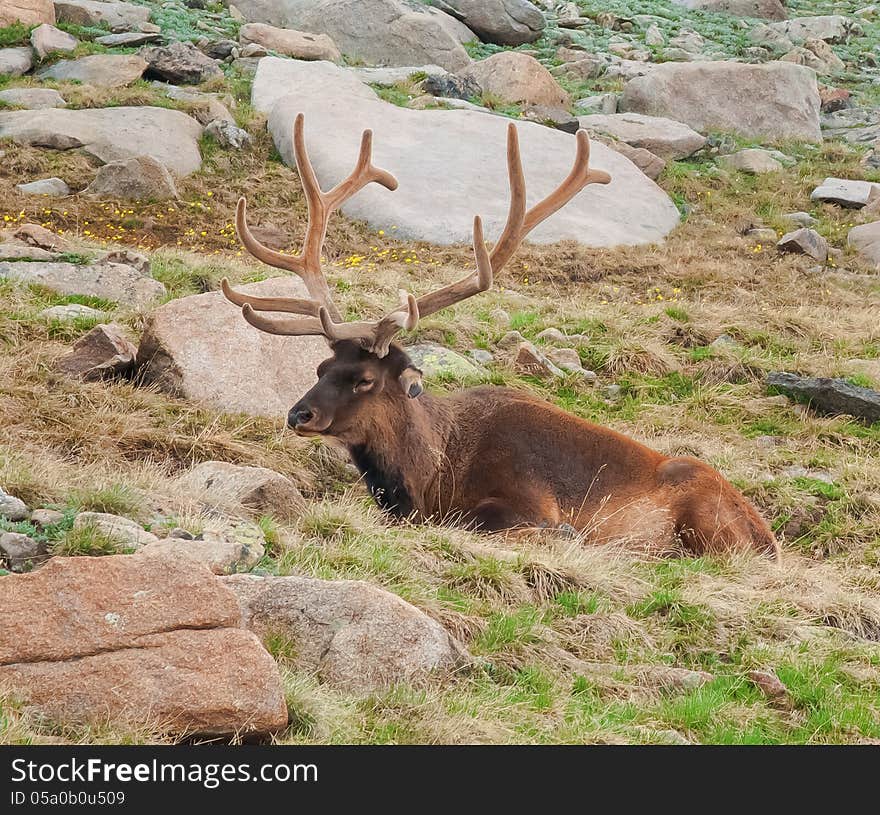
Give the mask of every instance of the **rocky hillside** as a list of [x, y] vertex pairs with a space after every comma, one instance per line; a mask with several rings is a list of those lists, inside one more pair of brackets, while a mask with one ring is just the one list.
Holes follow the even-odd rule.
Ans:
[[[531, 3], [526, 0], [273, 0], [136, 2], [0, 0], [0, 617], [0, 743], [176, 741], [182, 738], [261, 739], [284, 743], [864, 743], [880, 741], [880, 69], [880, 8], [852, 0], [621, 0]], [[293, 157], [292, 125], [300, 112], [318, 180], [326, 190], [351, 170], [363, 128], [373, 129], [374, 162], [399, 178], [399, 189], [366, 188], [331, 221], [324, 253], [327, 276], [347, 316], [379, 314], [402, 286], [418, 295], [460, 277], [474, 263], [469, 243], [475, 213], [494, 241], [507, 215], [505, 130], [516, 121], [530, 201], [552, 190], [570, 169], [578, 128], [592, 136], [591, 165], [613, 175], [608, 186], [592, 185], [535, 232], [489, 291], [424, 320], [404, 341], [435, 393], [483, 383], [513, 385], [670, 454], [694, 455], [716, 466], [760, 508], [782, 541], [783, 560], [662, 553], [636, 535], [602, 548], [558, 536], [508, 541], [447, 527], [392, 522], [376, 509], [350, 463], [334, 447], [284, 432], [285, 412], [312, 383], [327, 346], [316, 338], [274, 338], [253, 330], [217, 290], [224, 275], [253, 294], [304, 296], [301, 282], [248, 258], [235, 234], [235, 205], [244, 194], [254, 234], [276, 251], [298, 251], [307, 213]]]

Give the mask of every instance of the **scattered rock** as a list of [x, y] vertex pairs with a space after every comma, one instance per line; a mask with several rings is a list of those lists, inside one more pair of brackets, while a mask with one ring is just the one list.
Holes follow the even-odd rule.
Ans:
[[65, 323], [82, 319], [97, 320], [105, 319], [106, 315], [105, 312], [80, 304], [74, 303], [50, 307], [40, 312], [40, 316], [50, 321]]
[[454, 379], [465, 379], [479, 376], [482, 371], [461, 354], [434, 343], [419, 343], [405, 348], [410, 358], [427, 379], [450, 377]]
[[518, 330], [513, 330], [504, 334], [497, 343], [497, 347], [503, 349], [508, 349], [526, 342], [525, 338]]
[[422, 83], [422, 89], [427, 93], [437, 97], [450, 98], [466, 100], [480, 95], [480, 87], [474, 79], [453, 74], [446, 74], [442, 75], [429, 75]]
[[39, 284], [59, 293], [70, 295], [79, 294], [98, 297], [125, 305], [144, 306], [165, 294], [165, 286], [158, 281], [122, 264], [101, 264], [81, 265], [63, 262], [0, 262], [0, 279], [6, 278], [27, 284]]
[[68, 53], [74, 50], [79, 43], [76, 38], [48, 23], [44, 23], [31, 31], [30, 42], [38, 58], [42, 60], [51, 53], [55, 52]]
[[213, 59], [221, 61], [231, 59], [240, 53], [239, 44], [235, 40], [228, 39], [210, 41], [206, 44], [198, 43], [199, 48], [208, 56]]
[[829, 42], [842, 42], [846, 40], [849, 34], [850, 25], [848, 19], [842, 15], [826, 15], [820, 16], [802, 17], [771, 23], [769, 27], [784, 35], [793, 42], [798, 43], [813, 39], [817, 39]]
[[148, 47], [141, 50], [140, 54], [147, 64], [146, 75], [175, 84], [200, 84], [206, 81], [223, 75], [218, 63], [197, 49], [192, 43], [176, 41], [167, 46]]
[[100, 168], [92, 183], [81, 194], [90, 197], [117, 200], [156, 201], [174, 199], [178, 197], [173, 177], [165, 166], [150, 156], [138, 156], [126, 160], [111, 162]]
[[666, 167], [667, 162], [647, 149], [633, 147], [624, 142], [605, 138], [600, 141], [627, 158], [649, 178], [653, 180], [657, 179]]
[[262, 45], [255, 43], [250, 43], [250, 44], [243, 46], [240, 53], [241, 58], [245, 59], [254, 58], [261, 58], [267, 56], [269, 52], [267, 48]]
[[469, 355], [478, 365], [483, 366], [491, 364], [494, 360], [493, 356], [490, 352], [483, 349], [474, 348], [468, 351]]
[[29, 72], [33, 66], [33, 53], [31, 47], [0, 48], [0, 76], [15, 77], [21, 76]]
[[352, 61], [357, 60], [376, 65], [413, 65], [433, 63], [455, 72], [471, 61], [462, 45], [476, 37], [463, 23], [437, 9], [404, 0], [300, 0], [296, 3], [268, 4], [263, 0], [241, 0], [237, 5], [248, 21], [266, 23], [329, 36], [341, 52]]
[[778, 241], [777, 246], [780, 251], [807, 255], [822, 263], [826, 262], [828, 255], [828, 243], [818, 232], [810, 228], [800, 228], [794, 231], [787, 233]]
[[550, 327], [543, 330], [537, 334], [538, 341], [553, 343], [566, 343], [570, 341], [570, 338], [560, 330], [554, 327]]
[[619, 94], [613, 93], [605, 93], [583, 98], [574, 102], [573, 106], [577, 114], [582, 115], [601, 114], [608, 115], [617, 113], [617, 109]]
[[139, 55], [98, 54], [84, 57], [74, 60], [62, 60], [40, 71], [37, 75], [43, 79], [52, 79], [60, 81], [75, 81], [100, 87], [114, 88], [126, 86], [141, 78], [148, 64]]
[[680, 159], [688, 157], [703, 147], [707, 140], [688, 126], [668, 118], [649, 116], [636, 113], [622, 113], [609, 115], [597, 114], [579, 117], [578, 121], [582, 127], [590, 132], [611, 136], [635, 148], [643, 148], [664, 159]]
[[749, 138], [794, 139], [815, 142], [821, 141], [819, 122], [819, 99], [815, 73], [806, 67], [780, 62], [757, 65], [727, 61], [659, 64], [650, 73], [628, 81], [619, 103], [619, 110], [673, 118], [703, 133], [716, 130], [736, 132]]
[[779, 0], [673, 0], [676, 4], [687, 8], [728, 14], [740, 17], [769, 19], [774, 20], [785, 20], [788, 16], [785, 5]]
[[0, 558], [6, 561], [12, 571], [19, 572], [26, 571], [36, 564], [48, 558], [48, 549], [45, 542], [38, 542], [23, 534], [7, 532], [0, 532]]
[[30, 511], [28, 507], [23, 501], [16, 497], [8, 494], [0, 487], [0, 517], [15, 522], [28, 520]]
[[19, 260], [23, 259], [32, 260], [51, 260], [55, 258], [57, 254], [32, 246], [12, 242], [0, 243], [0, 260]]
[[81, 512], [75, 517], [73, 529], [93, 529], [107, 537], [119, 546], [123, 548], [136, 550], [145, 545], [156, 542], [158, 538], [133, 520], [112, 514], [96, 512]]
[[570, 98], [546, 69], [533, 57], [523, 53], [514, 51], [504, 51], [472, 64], [460, 74], [465, 78], [473, 79], [483, 91], [511, 103], [568, 108], [570, 104]]
[[69, 146], [80, 146], [103, 163], [125, 160], [134, 156], [150, 156], [181, 177], [187, 175], [201, 168], [201, 158], [197, 142], [202, 134], [202, 128], [196, 120], [179, 111], [156, 107], [118, 107], [76, 110], [52, 109], [25, 111], [0, 112], [0, 138], [10, 138], [21, 144], [44, 144], [47, 138], [60, 136], [74, 140]]
[[843, 207], [859, 209], [880, 197], [880, 184], [870, 182], [827, 177], [820, 186], [814, 189], [810, 195], [811, 200], [834, 203]]
[[123, 2], [104, 2], [97, 0], [54, 0], [57, 21], [98, 28], [104, 25], [113, 32], [126, 31], [139, 28], [149, 20], [150, 8]]
[[575, 81], [587, 81], [599, 77], [605, 69], [606, 63], [601, 57], [594, 57], [582, 56], [582, 58], [572, 61], [567, 61], [562, 64], [553, 68], [551, 72], [552, 76], [560, 77]]
[[183, 493], [202, 504], [215, 509], [239, 510], [243, 507], [254, 512], [267, 513], [279, 518], [287, 519], [298, 516], [304, 507], [301, 493], [290, 479], [272, 470], [260, 467], [240, 466], [218, 461], [203, 462], [175, 480], [175, 486]]
[[694, 54], [700, 53], [705, 46], [705, 39], [698, 32], [687, 29], [681, 29], [679, 33], [669, 41], [671, 47], [679, 48], [684, 51]]
[[623, 388], [618, 384], [610, 384], [604, 387], [603, 392], [605, 399], [612, 402], [619, 400], [623, 394]]
[[[220, 291], [173, 300], [153, 311], [148, 317], [138, 352], [139, 375], [146, 384], [155, 384], [162, 390], [224, 410], [255, 415], [285, 416], [292, 404], [316, 382], [315, 369], [329, 354], [326, 343], [319, 337], [280, 337], [258, 331], [244, 320], [239, 309], [224, 299]], [[280, 277], [236, 288], [248, 294], [263, 296], [309, 297], [299, 278]], [[223, 344], [216, 341], [218, 336], [224, 337]]]
[[718, 157], [717, 162], [720, 166], [730, 170], [734, 170], [751, 174], [761, 174], [781, 171], [783, 166], [773, 155], [771, 151], [755, 148], [741, 150], [735, 153]]
[[525, 341], [518, 346], [514, 363], [516, 369], [521, 373], [536, 376], [540, 378], [555, 378], [564, 376], [563, 372], [545, 356], [532, 343]]
[[836, 55], [828, 44], [821, 40], [808, 40], [803, 47], [795, 46], [779, 60], [809, 67], [821, 75], [825, 75], [842, 72], [845, 68], [844, 62]]
[[[373, 228], [389, 230], [393, 224], [400, 239], [423, 240], [442, 245], [472, 241], [472, 213], [480, 213], [488, 238], [500, 234], [507, 217], [506, 118], [469, 111], [413, 111], [394, 107], [378, 99], [374, 92], [342, 69], [325, 62], [305, 62], [268, 57], [261, 61], [253, 86], [253, 105], [269, 115], [269, 129], [285, 162], [293, 164], [292, 122], [299, 111], [306, 116], [305, 140], [319, 181], [329, 187], [347, 174], [358, 151], [360, 135], [348, 125], [356, 118], [360, 126], [373, 128], [374, 164], [392, 171], [401, 184], [394, 193], [370, 184], [340, 208], [347, 216], [367, 221]], [[589, 245], [636, 245], [658, 241], [679, 222], [679, 213], [666, 194], [644, 176], [630, 162], [602, 144], [591, 145], [591, 166], [611, 173], [610, 185], [592, 185], [528, 236], [532, 243], [547, 243], [570, 238]], [[570, 172], [575, 143], [571, 135], [526, 121], [517, 125], [527, 189], [534, 201], [547, 194]], [[448, 179], [444, 185], [426, 183], [431, 177]], [[325, 103], [329, 93], [338, 102], [330, 107]]]
[[316, 674], [321, 681], [350, 692], [369, 693], [406, 681], [411, 682], [453, 669], [466, 659], [466, 653], [441, 625], [396, 595], [366, 582], [342, 580], [327, 581], [303, 577], [260, 577], [249, 575], [236, 575], [221, 580], [238, 595], [243, 625], [260, 636], [285, 636], [295, 643], [295, 666], [297, 670]]
[[43, 528], [56, 525], [60, 523], [64, 520], [64, 513], [56, 510], [43, 508], [34, 510], [30, 516], [31, 523]]
[[514, 46], [532, 42], [540, 37], [545, 27], [544, 15], [528, 0], [438, 0], [436, 6], [460, 20], [483, 41], [500, 45]]
[[211, 121], [205, 129], [204, 134], [218, 143], [222, 148], [240, 150], [251, 146], [252, 141], [250, 135], [244, 130], [238, 127], [233, 121], [224, 118]]
[[540, 105], [536, 105], [527, 108], [523, 113], [522, 119], [535, 122], [573, 134], [581, 128], [578, 120], [562, 108], [557, 108]]
[[104, 724], [109, 720], [160, 729], [178, 735], [238, 736], [274, 732], [287, 726], [288, 716], [277, 666], [252, 633], [237, 628], [240, 614], [235, 595], [207, 570], [195, 563], [182, 570], [175, 560], [137, 555], [131, 556], [56, 558], [30, 575], [4, 577], [0, 603], [5, 635], [0, 646], [0, 680], [28, 705], [54, 722]]
[[871, 423], [880, 421], [880, 393], [871, 389], [855, 386], [842, 379], [801, 377], [792, 373], [772, 372], [767, 376], [767, 384], [779, 390], [790, 397], [802, 402], [809, 402], [810, 407], [820, 413], [828, 415], [848, 414]]
[[864, 260], [880, 270], [880, 220], [854, 227], [848, 232], [848, 245]]
[[579, 354], [575, 349], [569, 348], [554, 348], [547, 352], [547, 357], [556, 365], [565, 370], [576, 371], [582, 370], [582, 366]]
[[136, 47], [154, 42], [161, 38], [161, 34], [157, 33], [151, 33], [140, 31], [126, 32], [106, 35], [96, 38], [96, 42], [107, 47]]
[[786, 687], [773, 671], [752, 670], [748, 672], [749, 679], [761, 690], [768, 699], [775, 700], [785, 699], [789, 695]]
[[818, 220], [808, 213], [801, 211], [790, 213], [783, 215], [783, 218], [804, 227], [812, 226], [818, 223]]
[[644, 39], [646, 45], [653, 46], [662, 46], [666, 44], [666, 37], [656, 22], [651, 24], [645, 32]]
[[822, 113], [831, 113], [852, 107], [851, 94], [846, 88], [835, 88], [822, 85], [819, 89], [821, 108]]
[[261, 561], [265, 554], [265, 539], [258, 526], [243, 522], [235, 524], [216, 523], [207, 527], [197, 536], [183, 537], [179, 534], [148, 544], [141, 549], [142, 554], [180, 559], [201, 564], [215, 574], [226, 575], [249, 571]]
[[0, 101], [8, 105], [30, 110], [65, 107], [66, 102], [59, 92], [53, 89], [31, 88], [13, 88], [0, 91]]
[[[479, 93], [479, 86], [472, 82], [466, 83], [454, 74], [451, 74], [441, 67], [436, 65], [418, 66], [372, 67], [349, 67], [346, 72], [353, 75], [363, 83], [383, 87], [391, 87], [399, 83], [416, 82], [415, 76], [424, 74], [425, 78], [422, 82], [422, 87], [426, 92], [433, 93], [431, 83], [435, 81], [439, 83], [445, 80], [456, 83], [462, 90], [468, 89], [472, 95]], [[440, 93], [435, 95], [447, 95], [454, 96], [454, 93], [444, 94]]]
[[127, 338], [121, 326], [114, 324], [100, 324], [76, 341], [71, 351], [56, 363], [57, 369], [68, 376], [80, 378], [86, 381], [94, 381], [110, 376], [122, 374], [130, 370], [136, 357], [137, 349]]
[[801, 465], [792, 465], [782, 469], [781, 474], [787, 478], [794, 479], [801, 479], [806, 478], [823, 482], [830, 485], [835, 483], [832, 474], [826, 470], [817, 470], [808, 468]]
[[748, 35], [749, 40], [757, 45], [767, 49], [770, 51], [778, 54], [790, 51], [794, 44], [784, 33], [768, 25], [760, 24], [749, 30]]
[[28, 26], [44, 23], [55, 23], [55, 12], [52, 0], [1, 0], [0, 5], [0, 28], [8, 27], [18, 22]]
[[70, 195], [71, 191], [67, 184], [62, 179], [55, 177], [54, 177], [16, 185], [16, 189], [20, 192], [25, 194], [54, 196], [58, 197]]
[[341, 54], [332, 39], [324, 34], [314, 34], [288, 29], [283, 29], [260, 23], [250, 23], [241, 27], [239, 34], [240, 42], [244, 45], [255, 43], [283, 55], [306, 60], [327, 60], [338, 63], [341, 59]]
[[100, 257], [99, 262], [103, 264], [119, 264], [126, 265], [135, 269], [146, 276], [151, 275], [151, 266], [149, 258], [146, 256], [126, 247], [122, 247], [105, 253]]

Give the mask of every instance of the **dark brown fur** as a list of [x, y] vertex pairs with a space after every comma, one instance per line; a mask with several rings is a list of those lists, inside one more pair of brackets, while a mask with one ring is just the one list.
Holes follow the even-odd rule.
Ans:
[[694, 458], [669, 458], [612, 430], [587, 422], [525, 393], [506, 388], [477, 387], [442, 398], [420, 393], [409, 357], [395, 345], [383, 360], [346, 341], [334, 345], [334, 357], [319, 366], [319, 383], [290, 411], [289, 424], [301, 434], [333, 436], [347, 447], [378, 503], [392, 514], [426, 520], [458, 522], [491, 532], [520, 528], [572, 526], [594, 542], [631, 537], [666, 549], [676, 536], [694, 553], [751, 549], [777, 555], [777, 544], [770, 529], [749, 502], [715, 470]]

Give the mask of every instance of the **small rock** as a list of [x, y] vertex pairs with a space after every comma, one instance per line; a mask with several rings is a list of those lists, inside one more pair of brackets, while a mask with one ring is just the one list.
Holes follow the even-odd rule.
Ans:
[[848, 233], [848, 245], [856, 251], [860, 258], [876, 268], [880, 269], [880, 220], [854, 227]]
[[764, 694], [768, 699], [775, 700], [783, 699], [788, 697], [788, 690], [785, 686], [773, 671], [752, 670], [748, 672], [748, 677]]
[[831, 485], [835, 483], [833, 475], [826, 470], [815, 470], [799, 465], [792, 465], [782, 469], [781, 474], [787, 478], [794, 479], [803, 479], [805, 478], [819, 481]]
[[233, 52], [238, 52], [238, 45], [234, 40], [225, 39], [209, 42], [204, 46], [200, 46], [202, 51], [211, 58], [217, 60], [224, 60], [233, 56]]
[[709, 347], [714, 349], [738, 347], [739, 343], [731, 336], [725, 333], [720, 335], [710, 343]]
[[735, 170], [751, 174], [761, 174], [782, 171], [783, 165], [773, 157], [770, 151], [754, 148], [741, 150], [733, 154], [721, 156], [717, 159], [717, 163], [726, 169]]
[[516, 369], [521, 373], [536, 376], [540, 378], [559, 378], [564, 376], [563, 372], [538, 350], [531, 342], [525, 341], [518, 346], [514, 364]]
[[13, 48], [4, 48], [0, 49], [0, 76], [16, 77], [21, 76], [29, 72], [33, 66], [33, 53], [31, 47], [17, 47]]
[[808, 213], [803, 211], [797, 211], [799, 212], [788, 213], [782, 216], [783, 218], [801, 226], [806, 227], [812, 226], [818, 223], [818, 220]]
[[107, 47], [135, 47], [147, 44], [159, 40], [161, 35], [157, 32], [153, 33], [141, 32], [124, 32], [97, 37], [96, 42]]
[[0, 101], [8, 105], [30, 110], [65, 107], [66, 102], [59, 92], [53, 89], [35, 88], [12, 88], [0, 91]]
[[127, 518], [106, 513], [92, 512], [81, 512], [75, 518], [73, 528], [77, 530], [89, 528], [93, 528], [105, 535], [121, 547], [125, 548], [138, 549], [152, 543], [156, 543], [159, 539], [151, 533], [146, 531], [136, 522]]
[[465, 379], [479, 376], [482, 372], [468, 359], [455, 351], [433, 343], [418, 343], [405, 349], [412, 362], [420, 369], [426, 379], [449, 377], [456, 379]]
[[174, 199], [178, 197], [173, 177], [166, 166], [150, 156], [143, 155], [120, 161], [110, 162], [101, 167], [91, 184], [81, 194], [90, 197], [122, 200], [155, 201]]
[[206, 135], [212, 138], [221, 146], [227, 149], [234, 149], [238, 150], [246, 148], [251, 145], [251, 137], [246, 131], [240, 128], [233, 122], [226, 119], [216, 119], [208, 124], [204, 131]]
[[606, 399], [610, 401], [616, 401], [620, 399], [622, 395], [622, 387], [617, 384], [609, 384], [603, 389], [603, 393]]
[[594, 114], [611, 115], [617, 113], [617, 109], [619, 94], [609, 92], [583, 98], [575, 101], [573, 106], [577, 115], [589, 115]]
[[600, 138], [597, 139], [628, 159], [650, 179], [655, 180], [659, 177], [667, 165], [666, 161], [645, 148], [634, 147], [624, 142], [611, 139]]
[[491, 320], [497, 325], [501, 327], [506, 327], [510, 325], [511, 321], [510, 315], [506, 310], [499, 308], [495, 308], [490, 313]]
[[49, 54], [55, 52], [68, 53], [76, 49], [78, 41], [75, 37], [47, 23], [43, 23], [31, 31], [30, 40], [32, 47], [40, 60], [44, 59]]
[[250, 43], [242, 48], [240, 54], [242, 58], [260, 58], [268, 56], [268, 51], [264, 46], [257, 43]]
[[150, 275], [151, 271], [151, 265], [148, 257], [129, 248], [123, 247], [108, 252], [100, 257], [100, 263], [105, 264], [120, 264], [128, 266], [135, 269], [143, 275]]
[[136, 347], [125, 337], [123, 328], [115, 324], [102, 324], [95, 327], [75, 343], [70, 353], [60, 359], [56, 365], [58, 370], [69, 376], [81, 378], [86, 381], [92, 381], [123, 373], [130, 369], [134, 363], [137, 351]]
[[692, 30], [682, 29], [679, 34], [672, 38], [669, 42], [671, 46], [675, 47], [694, 54], [700, 53], [705, 45], [705, 39], [697, 32]]
[[38, 77], [64, 81], [74, 81], [105, 88], [114, 88], [126, 86], [140, 79], [148, 64], [138, 55], [98, 54], [82, 57], [75, 60], [62, 60], [38, 72]]
[[494, 357], [490, 352], [483, 349], [474, 348], [468, 351], [469, 356], [479, 365], [486, 365], [490, 364], [494, 361]]
[[574, 134], [580, 127], [579, 121], [564, 109], [538, 105], [530, 107], [525, 110], [522, 118]]
[[283, 475], [267, 468], [235, 465], [218, 461], [208, 461], [200, 464], [176, 479], [175, 484], [181, 493], [211, 508], [236, 510], [244, 507], [251, 511], [271, 514], [280, 518], [295, 518], [303, 509], [303, 497], [292, 481]]
[[552, 362], [562, 368], [575, 371], [582, 369], [580, 357], [577, 351], [571, 348], [555, 348], [548, 351], [547, 356]]
[[502, 51], [487, 58], [472, 63], [459, 74], [464, 77], [475, 79], [484, 93], [492, 93], [507, 102], [568, 108], [571, 100], [568, 95], [553, 78], [546, 68], [533, 57], [523, 53], [514, 51]]
[[828, 255], [828, 245], [825, 239], [817, 232], [810, 228], [801, 228], [791, 232], [787, 233], [778, 241], [777, 246], [780, 251], [807, 255], [822, 263], [826, 262]]
[[64, 519], [64, 513], [56, 510], [42, 508], [34, 510], [31, 514], [30, 521], [37, 526], [44, 527], [56, 525]]
[[451, 74], [429, 74], [422, 82], [422, 89], [427, 93], [437, 97], [467, 100], [479, 97], [481, 90], [479, 85], [474, 79]]
[[24, 521], [28, 519], [30, 514], [30, 510], [26, 504], [18, 498], [6, 493], [0, 487], [0, 517], [15, 522]]
[[556, 343], [565, 343], [569, 341], [569, 337], [555, 327], [551, 327], [541, 331], [537, 335], [537, 339], [543, 342]]
[[62, 237], [37, 224], [28, 223], [20, 226], [14, 233], [13, 238], [26, 244], [45, 250], [64, 252], [72, 250], [69, 243]]
[[811, 194], [811, 200], [834, 203], [847, 208], [861, 208], [869, 204], [880, 196], [880, 184], [863, 181], [827, 177], [819, 187], [815, 188]]
[[205, 55], [190, 42], [175, 42], [165, 47], [149, 47], [141, 50], [141, 56], [148, 62], [147, 74], [174, 84], [201, 84], [209, 79], [222, 77], [222, 72], [217, 61]]
[[66, 183], [61, 179], [56, 177], [52, 177], [27, 183], [17, 184], [16, 189], [21, 193], [33, 195], [42, 195], [60, 197], [66, 196], [71, 193], [70, 189]]
[[801, 377], [795, 374], [782, 372], [771, 372], [767, 377], [767, 385], [776, 388], [788, 396], [802, 402], [807, 401], [811, 408], [822, 414], [831, 415], [848, 414], [871, 423], [880, 420], [880, 392], [852, 385], [843, 379]]
[[777, 240], [777, 232], [771, 228], [752, 228], [745, 232], [746, 236], [760, 243], [775, 243]]
[[315, 34], [289, 29], [283, 29], [260, 23], [250, 23], [241, 27], [239, 34], [240, 42], [244, 45], [257, 44], [283, 55], [306, 60], [328, 60], [334, 62], [341, 62], [341, 54], [332, 39], [324, 34]]
[[503, 335], [497, 343], [498, 348], [505, 349], [520, 345], [526, 341], [525, 337], [517, 330], [512, 330]]
[[50, 307], [40, 312], [40, 316], [50, 321], [63, 322], [72, 322], [79, 319], [90, 319], [101, 320], [106, 317], [106, 313], [97, 309], [77, 303], [68, 304]]
[[202, 564], [215, 574], [226, 575], [249, 571], [260, 562], [265, 553], [265, 539], [260, 529], [256, 525], [245, 522], [231, 525], [216, 524], [208, 527], [196, 538], [187, 539], [171, 535], [166, 539], [144, 546], [141, 551], [145, 555], [159, 555], [175, 558], [179, 558]]
[[644, 40], [647, 45], [654, 46], [663, 46], [666, 42], [666, 38], [657, 23], [652, 23], [645, 33]]
[[45, 542], [38, 542], [23, 534], [6, 532], [0, 532], [0, 554], [6, 561], [12, 570], [18, 572], [24, 571], [34, 564], [46, 559], [48, 555], [48, 549]]

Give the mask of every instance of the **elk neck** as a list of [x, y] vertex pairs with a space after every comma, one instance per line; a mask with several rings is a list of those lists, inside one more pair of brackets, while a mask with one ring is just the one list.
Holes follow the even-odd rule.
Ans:
[[447, 444], [454, 428], [452, 407], [447, 400], [424, 393], [416, 399], [403, 398], [398, 394], [383, 394], [376, 407], [344, 440], [355, 465], [363, 477], [371, 494], [382, 509], [397, 517], [407, 517], [413, 514], [427, 518], [437, 512], [439, 499], [437, 490], [438, 478], [445, 459]]

